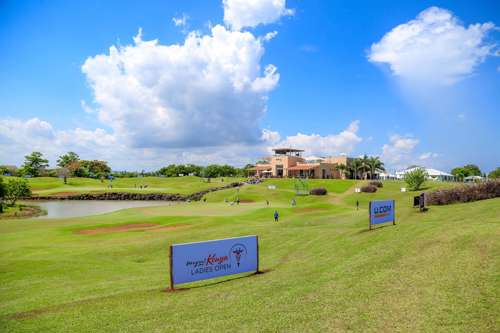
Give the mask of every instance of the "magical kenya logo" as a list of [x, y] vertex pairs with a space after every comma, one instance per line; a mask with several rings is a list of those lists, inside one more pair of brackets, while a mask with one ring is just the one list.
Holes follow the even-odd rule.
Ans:
[[230, 255], [232, 259], [233, 257], [236, 261], [237, 266], [239, 267], [240, 265], [241, 260], [246, 256], [247, 252], [247, 251], [246, 247], [242, 244], [236, 244], [232, 246], [230, 250]]

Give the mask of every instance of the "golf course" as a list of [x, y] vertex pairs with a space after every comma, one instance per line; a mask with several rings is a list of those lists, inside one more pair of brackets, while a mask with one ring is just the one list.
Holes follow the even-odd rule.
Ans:
[[229, 177], [225, 178], [213, 178], [209, 181], [202, 178], [190, 176], [184, 177], [173, 177], [169, 178], [155, 177], [127, 178], [118, 178], [112, 181], [87, 178], [68, 178], [66, 185], [62, 179], [51, 177], [40, 177], [29, 179], [29, 183], [33, 191], [34, 195], [50, 196], [59, 195], [65, 196], [84, 193], [124, 192], [131, 193], [168, 193], [189, 194], [226, 185], [232, 182], [238, 182], [244, 178]]
[[[376, 193], [356, 193], [354, 188], [365, 183], [361, 180], [309, 180], [309, 188], [325, 187], [328, 195], [296, 196], [293, 179], [269, 179], [260, 183], [206, 193], [204, 200], [171, 205], [125, 209], [106, 214], [74, 218], [48, 219], [0, 219], [0, 332], [7, 332], [269, 332], [416, 332], [499, 332], [500, 326], [500, 198], [440, 206], [430, 206], [426, 213], [413, 208], [413, 197], [421, 192], [401, 192], [404, 182], [386, 180]], [[260, 274], [231, 276], [176, 286], [176, 291], [169, 290], [169, 245], [241, 236], [258, 235]], [[199, 177], [147, 178], [139, 179], [118, 179], [113, 181], [113, 191], [141, 191], [135, 186], [149, 184], [143, 191], [187, 194], [242, 179], [212, 179], [209, 184]], [[65, 186], [61, 179], [37, 178], [29, 180], [34, 195], [108, 190], [99, 180], [69, 179]], [[376, 199], [395, 199], [396, 225], [385, 224], [368, 231], [368, 202]], [[454, 184], [428, 181], [426, 191]], [[279, 223], [273, 220], [274, 211], [279, 211]]]

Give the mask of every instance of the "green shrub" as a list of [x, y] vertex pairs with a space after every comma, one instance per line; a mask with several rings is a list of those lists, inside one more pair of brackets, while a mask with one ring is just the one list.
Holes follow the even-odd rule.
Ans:
[[468, 184], [446, 189], [440, 189], [426, 194], [426, 202], [430, 205], [443, 205], [461, 202], [469, 202], [500, 197], [500, 180], [494, 180], [476, 184]]
[[361, 192], [368, 193], [373, 193], [377, 191], [377, 186], [369, 184], [369, 185], [362, 186], [361, 188]]
[[422, 168], [418, 168], [406, 173], [404, 176], [404, 180], [407, 184], [408, 188], [413, 191], [417, 191], [421, 189], [422, 186], [425, 182], [428, 176], [427, 172], [423, 169]]
[[382, 188], [383, 187], [383, 183], [380, 181], [370, 181], [370, 183], [368, 184], [375, 186], [379, 188]]
[[326, 188], [314, 188], [310, 190], [310, 194], [313, 195], [326, 195], [327, 193], [327, 192]]
[[492, 179], [496, 179], [500, 178], [500, 167], [497, 167], [497, 168], [489, 173], [488, 177]]
[[5, 185], [5, 191], [4, 198], [9, 206], [14, 206], [18, 199], [31, 196], [31, 191], [29, 186], [27, 180], [23, 179], [9, 179]]

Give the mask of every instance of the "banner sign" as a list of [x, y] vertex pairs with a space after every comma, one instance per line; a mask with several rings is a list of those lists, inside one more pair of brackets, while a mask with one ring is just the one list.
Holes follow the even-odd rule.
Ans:
[[370, 201], [369, 210], [369, 225], [371, 230], [372, 225], [377, 224], [388, 222], [392, 222], [395, 224], [395, 200], [380, 200], [378, 201]]
[[179, 244], [175, 244], [170, 247], [170, 276], [171, 289], [173, 289], [174, 285], [219, 277], [224, 276], [250, 272], [257, 272], [259, 263], [258, 256], [258, 236], [245, 236], [243, 237], [231, 238], [201, 242]]

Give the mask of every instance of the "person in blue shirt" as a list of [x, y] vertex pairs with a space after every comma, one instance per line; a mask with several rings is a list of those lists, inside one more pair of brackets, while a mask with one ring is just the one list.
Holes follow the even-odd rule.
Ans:
[[279, 218], [279, 214], [277, 210], [274, 212], [274, 218], [275, 222], [278, 222]]

